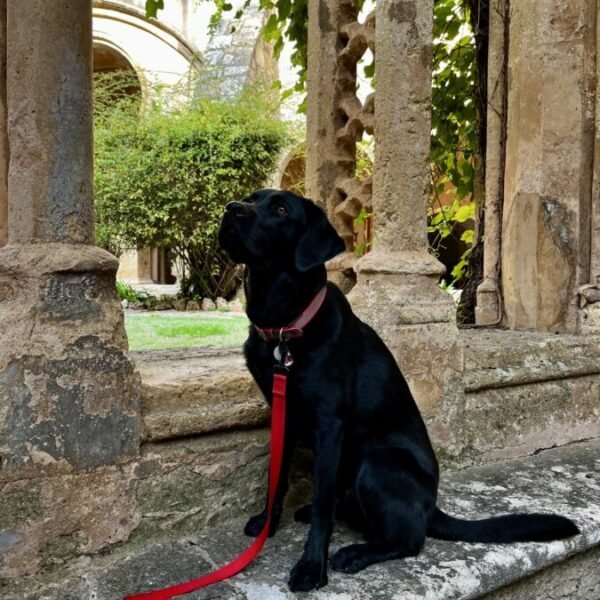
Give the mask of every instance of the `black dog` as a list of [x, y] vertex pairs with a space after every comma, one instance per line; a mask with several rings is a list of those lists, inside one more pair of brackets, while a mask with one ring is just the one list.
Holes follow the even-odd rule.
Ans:
[[[579, 533], [575, 523], [557, 515], [515, 514], [474, 521], [457, 520], [436, 508], [438, 466], [426, 429], [407, 384], [389, 350], [375, 332], [355, 316], [341, 290], [326, 281], [325, 262], [345, 249], [343, 243], [321, 209], [310, 201], [287, 192], [262, 190], [241, 201], [228, 204], [219, 233], [220, 244], [235, 262], [247, 265], [245, 280], [248, 316], [253, 324], [244, 349], [248, 367], [265, 396], [270, 401], [276, 340], [265, 340], [256, 328], [280, 328], [295, 320], [326, 284], [328, 292], [322, 305], [301, 336], [288, 341], [294, 363], [290, 369], [284, 457], [270, 534], [276, 531], [285, 495], [292, 452], [296, 443], [306, 437], [314, 449], [314, 485], [312, 505], [298, 511], [296, 517], [311, 524], [303, 555], [291, 572], [289, 586], [292, 591], [307, 591], [327, 584], [328, 549], [335, 510], [366, 535], [370, 542], [343, 547], [334, 554], [331, 562], [333, 569], [352, 574], [376, 562], [418, 555], [427, 536], [443, 539], [482, 542], [544, 541], [565, 538]], [[267, 519], [265, 512], [250, 519], [244, 532], [256, 537]]]

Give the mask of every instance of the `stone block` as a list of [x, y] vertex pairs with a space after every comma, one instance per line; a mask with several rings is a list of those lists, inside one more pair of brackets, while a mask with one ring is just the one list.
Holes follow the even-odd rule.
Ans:
[[133, 465], [119, 467], [104, 467], [84, 473], [62, 474], [32, 479], [21, 479], [0, 483], [0, 577], [15, 577], [61, 566], [77, 555], [95, 553], [113, 544], [127, 540], [131, 532], [138, 524], [135, 505]]
[[459, 461], [461, 465], [500, 461], [509, 458], [534, 454], [544, 449], [600, 436], [600, 338], [591, 336], [559, 335], [505, 331], [462, 331], [465, 349], [465, 397], [463, 434], [465, 447]]
[[137, 506], [139, 513], [140, 524], [132, 536], [132, 543], [141, 543], [158, 536], [189, 535], [204, 527], [241, 515], [250, 515], [262, 509], [266, 496], [269, 447], [267, 430], [260, 429], [217, 434], [158, 444], [145, 444], [140, 462], [135, 473], [139, 479], [137, 487]]
[[254, 427], [267, 424], [270, 412], [269, 408], [247, 369], [240, 350], [174, 350], [174, 351], [135, 353], [142, 378], [142, 409], [144, 440], [155, 440], [168, 439], [229, 429]]

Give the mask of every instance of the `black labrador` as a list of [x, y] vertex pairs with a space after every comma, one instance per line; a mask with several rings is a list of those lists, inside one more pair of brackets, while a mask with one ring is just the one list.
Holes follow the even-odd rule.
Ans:
[[[246, 264], [245, 283], [248, 316], [252, 324], [244, 350], [249, 369], [266, 398], [270, 402], [276, 341], [263, 339], [256, 328], [280, 328], [295, 320], [326, 284], [326, 299], [301, 336], [288, 341], [294, 361], [289, 373], [285, 451], [270, 533], [275, 534], [282, 509], [293, 450], [297, 442], [307, 440], [314, 450], [314, 485], [311, 505], [297, 512], [296, 518], [311, 524], [303, 555], [292, 570], [288, 585], [292, 591], [307, 591], [327, 584], [328, 549], [335, 512], [364, 534], [368, 542], [343, 547], [332, 556], [331, 567], [339, 572], [354, 573], [380, 561], [418, 555], [428, 535], [438, 539], [480, 542], [548, 541], [576, 535], [579, 531], [573, 521], [557, 515], [516, 514], [471, 521], [454, 518], [437, 509], [438, 465], [424, 422], [398, 365], [378, 335], [354, 315], [343, 293], [326, 279], [325, 262], [344, 250], [344, 244], [320, 208], [307, 199], [279, 190], [259, 190], [241, 202], [228, 203], [219, 232], [219, 242], [234, 262]], [[244, 533], [256, 537], [267, 519], [265, 512], [249, 519]]]

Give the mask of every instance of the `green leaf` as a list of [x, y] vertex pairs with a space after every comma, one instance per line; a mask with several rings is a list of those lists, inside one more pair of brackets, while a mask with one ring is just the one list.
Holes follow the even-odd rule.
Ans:
[[146, 18], [156, 18], [158, 11], [164, 9], [164, 0], [146, 0], [145, 6]]
[[456, 222], [462, 223], [466, 221], [474, 218], [475, 214], [475, 203], [471, 201], [471, 203], [463, 205], [457, 210], [453, 217]]
[[464, 231], [461, 236], [461, 240], [467, 243], [472, 245], [474, 241], [475, 233], [476, 232], [472, 229], [467, 229], [469, 230]]

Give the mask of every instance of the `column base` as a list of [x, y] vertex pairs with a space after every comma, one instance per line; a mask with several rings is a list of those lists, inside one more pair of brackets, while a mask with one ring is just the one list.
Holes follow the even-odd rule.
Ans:
[[582, 286], [578, 291], [577, 328], [577, 333], [584, 335], [600, 335], [600, 276], [596, 276], [596, 283]]
[[127, 345], [122, 310], [115, 291], [115, 278], [118, 262], [112, 255], [94, 246], [49, 243], [45, 244], [11, 244], [0, 249], [0, 416], [0, 481], [7, 478], [65, 473], [125, 462], [138, 455], [140, 438], [140, 378], [127, 356]]
[[488, 326], [497, 325], [502, 321], [501, 309], [499, 299], [499, 293], [497, 281], [490, 278], [485, 278], [481, 284], [477, 287], [477, 298], [475, 312], [475, 321], [477, 325]]
[[408, 382], [426, 422], [437, 452], [443, 453], [446, 461], [450, 461], [462, 451], [462, 438], [464, 393], [462, 377], [464, 365], [463, 348], [458, 332], [455, 307], [451, 297], [439, 287], [438, 281], [445, 268], [427, 252], [402, 252], [388, 253], [373, 251], [361, 259], [356, 266], [358, 282], [348, 297], [357, 315], [375, 329], [393, 354]]

